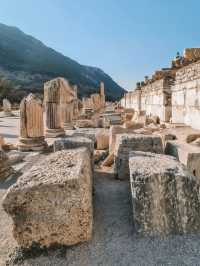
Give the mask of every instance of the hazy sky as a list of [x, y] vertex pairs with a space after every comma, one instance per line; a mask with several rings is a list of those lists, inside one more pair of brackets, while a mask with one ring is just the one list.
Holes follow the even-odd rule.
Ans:
[[194, 0], [108, 0], [0, 0], [0, 22], [18, 27], [25, 32], [39, 39], [47, 45], [83, 64], [100, 67], [122, 86], [127, 89], [132, 89], [137, 81], [142, 80], [145, 75], [150, 75], [157, 69], [168, 66], [170, 61], [175, 55], [177, 51], [182, 52], [185, 47], [200, 47], [200, 0]]

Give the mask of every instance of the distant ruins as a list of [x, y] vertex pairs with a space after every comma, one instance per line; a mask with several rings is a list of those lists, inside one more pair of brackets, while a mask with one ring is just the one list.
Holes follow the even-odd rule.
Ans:
[[135, 90], [127, 93], [121, 101], [121, 106], [125, 108], [132, 108], [140, 112], [145, 112], [146, 115], [159, 116], [160, 120], [164, 122], [183, 123], [197, 129], [200, 129], [200, 103], [199, 99], [200, 95], [200, 48], [186, 48], [182, 57], [178, 53], [176, 57], [172, 62], [171, 68], [164, 69], [155, 72], [151, 78], [145, 77], [145, 80], [137, 85]]

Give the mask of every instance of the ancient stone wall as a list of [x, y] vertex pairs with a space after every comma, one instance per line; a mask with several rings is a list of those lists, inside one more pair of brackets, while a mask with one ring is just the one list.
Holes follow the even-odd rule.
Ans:
[[129, 92], [126, 94], [125, 95], [123, 101], [121, 102], [121, 106], [125, 108], [132, 108], [136, 111], [140, 111], [141, 107], [141, 98], [140, 100], [141, 95], [141, 91], [139, 90], [135, 90], [130, 92]]
[[137, 89], [132, 92], [128, 92], [121, 101], [120, 103], [122, 107], [127, 108], [132, 108], [136, 111], [144, 111], [148, 115], [159, 116], [162, 122], [163, 121], [167, 122], [170, 120], [171, 116], [171, 87], [172, 79], [168, 77], [163, 77], [165, 78], [158, 80], [153, 81], [155, 82], [150, 82], [145, 85], [142, 86], [141, 89]]
[[171, 116], [171, 85], [170, 87], [171, 82], [169, 78], [165, 78], [163, 79], [157, 80], [142, 87], [141, 90], [141, 111], [145, 111], [147, 115], [159, 116], [162, 122], [163, 121], [167, 122], [170, 120]]
[[182, 68], [177, 71], [174, 86], [172, 86], [172, 122], [177, 123], [184, 123], [196, 129], [200, 129], [200, 72], [200, 61], [189, 65]]

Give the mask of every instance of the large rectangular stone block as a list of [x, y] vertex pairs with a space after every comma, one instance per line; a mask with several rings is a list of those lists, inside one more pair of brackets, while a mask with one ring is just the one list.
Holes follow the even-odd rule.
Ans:
[[174, 158], [170, 156], [165, 155], [141, 152], [131, 152], [129, 161], [130, 173], [130, 180], [132, 196], [134, 225], [137, 232], [144, 234], [156, 235], [158, 234], [183, 233], [200, 231], [200, 203], [199, 194], [200, 184], [198, 178], [190, 174], [185, 167]]
[[67, 149], [72, 149], [76, 148], [85, 147], [87, 148], [91, 155], [92, 156], [93, 156], [94, 150], [94, 142], [90, 139], [85, 137], [77, 136], [73, 136], [71, 137], [61, 138], [54, 141], [53, 148], [54, 146], [54, 152]]
[[5, 210], [13, 219], [13, 231], [14, 237], [20, 246], [27, 248], [31, 247], [36, 244], [42, 247], [48, 247], [54, 245], [65, 245], [69, 246], [81, 242], [90, 240], [92, 235], [93, 218], [92, 197], [92, 174], [90, 154], [86, 148], [79, 148], [81, 149], [59, 151], [48, 156], [45, 160], [40, 162], [26, 173], [18, 179], [17, 183], [12, 186], [7, 192], [3, 200], [3, 206]]
[[162, 140], [160, 136], [153, 135], [131, 134], [121, 134], [117, 135], [116, 136], [116, 143], [114, 153], [114, 168], [118, 178], [121, 179], [128, 179], [129, 177], [129, 162], [128, 164], [129, 157], [129, 153], [132, 151], [140, 151], [158, 153], [163, 153], [163, 147]]
[[168, 141], [166, 144], [165, 153], [169, 155], [171, 155], [177, 158], [177, 160], [178, 160], [188, 168], [191, 173], [192, 174], [196, 176], [200, 179], [200, 147], [196, 146], [186, 143], [181, 143], [177, 141]]

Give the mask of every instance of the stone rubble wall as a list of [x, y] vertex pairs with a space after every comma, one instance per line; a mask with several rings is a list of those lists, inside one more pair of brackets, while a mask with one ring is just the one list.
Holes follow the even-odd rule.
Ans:
[[160, 80], [155, 81], [152, 83], [148, 84], [141, 89], [141, 111], [145, 111], [147, 115], [158, 116], [159, 116], [160, 120], [162, 121], [169, 122], [169, 121], [171, 117], [171, 103], [170, 99], [171, 97], [170, 84], [168, 80], [169, 79], [162, 79]]

